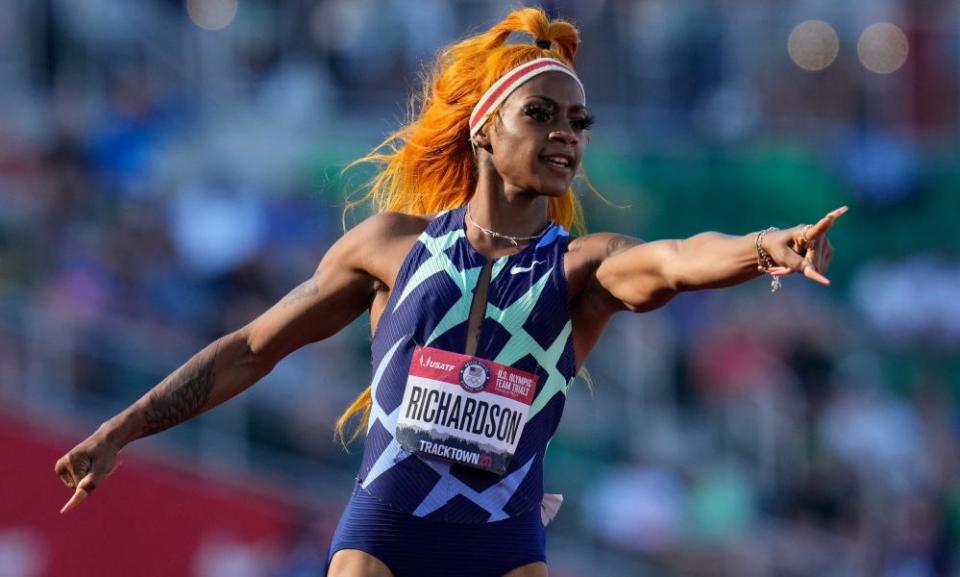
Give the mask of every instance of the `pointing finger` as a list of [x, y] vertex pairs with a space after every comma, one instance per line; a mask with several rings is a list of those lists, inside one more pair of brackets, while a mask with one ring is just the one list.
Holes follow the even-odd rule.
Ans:
[[60, 511], [60, 515], [68, 512], [85, 500], [89, 494], [86, 490], [78, 486], [74, 493], [65, 505], [64, 505]]
[[89, 496], [97, 487], [97, 482], [95, 479], [95, 473], [91, 472], [82, 479], [78, 485], [74, 493], [59, 513], [63, 514], [73, 509]]
[[830, 212], [819, 221], [805, 231], [805, 236], [807, 240], [811, 242], [822, 236], [824, 234], [831, 228], [836, 219], [843, 215], [848, 209], [847, 205]]

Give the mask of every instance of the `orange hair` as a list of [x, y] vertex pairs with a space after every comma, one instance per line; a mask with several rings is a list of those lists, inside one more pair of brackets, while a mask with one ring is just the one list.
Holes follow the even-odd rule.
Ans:
[[[469, 200], [477, 184], [475, 161], [469, 137], [469, 118], [473, 108], [487, 89], [508, 71], [524, 63], [543, 57], [557, 58], [572, 67], [579, 44], [579, 33], [571, 23], [561, 20], [551, 21], [542, 9], [525, 8], [512, 12], [502, 21], [484, 33], [469, 37], [440, 51], [430, 75], [425, 79], [420, 95], [412, 101], [410, 121], [388, 137], [367, 155], [350, 164], [348, 168], [364, 163], [372, 163], [380, 169], [371, 181], [369, 191], [358, 200], [347, 205], [348, 209], [365, 202], [372, 202], [378, 212], [393, 211], [417, 215], [430, 214], [461, 206]], [[369, 385], [336, 421], [335, 434], [342, 442], [350, 442], [366, 427], [371, 407], [371, 390]], [[568, 189], [561, 197], [549, 199], [550, 216], [555, 222], [577, 233], [584, 232], [582, 209], [572, 190]], [[532, 43], [505, 44], [511, 33], [526, 33], [539, 40], [550, 40], [550, 49], [541, 48]], [[360, 418], [356, 430], [347, 441], [344, 434], [348, 422], [359, 413]]]

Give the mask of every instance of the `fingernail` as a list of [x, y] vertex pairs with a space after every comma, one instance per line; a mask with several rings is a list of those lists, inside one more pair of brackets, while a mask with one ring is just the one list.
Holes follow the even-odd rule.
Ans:
[[71, 510], [84, 500], [88, 496], [88, 492], [84, 489], [78, 488], [68, 501], [59, 512], [63, 514]]

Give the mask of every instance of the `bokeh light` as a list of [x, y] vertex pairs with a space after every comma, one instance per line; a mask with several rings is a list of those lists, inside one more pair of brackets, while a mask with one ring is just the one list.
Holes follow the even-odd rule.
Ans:
[[231, 24], [237, 14], [238, 0], [187, 0], [186, 6], [189, 17], [196, 26], [208, 30], [220, 30]]
[[906, 61], [909, 54], [909, 41], [906, 34], [896, 25], [889, 23], [877, 23], [870, 26], [862, 33], [858, 42], [858, 54], [861, 62], [868, 70], [880, 74], [890, 74], [901, 68]]
[[795, 64], [801, 68], [810, 71], [820, 71], [831, 65], [835, 60], [839, 51], [839, 39], [837, 33], [831, 25], [823, 21], [815, 20], [808, 20], [797, 25], [792, 31], [788, 40], [788, 54]]

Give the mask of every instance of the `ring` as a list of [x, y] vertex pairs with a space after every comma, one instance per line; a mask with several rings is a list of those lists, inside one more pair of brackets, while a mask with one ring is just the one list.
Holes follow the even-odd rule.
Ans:
[[814, 225], [809, 224], [805, 224], [801, 229], [800, 234], [801, 239], [805, 246], [811, 242], [806, 236], [806, 232]]

